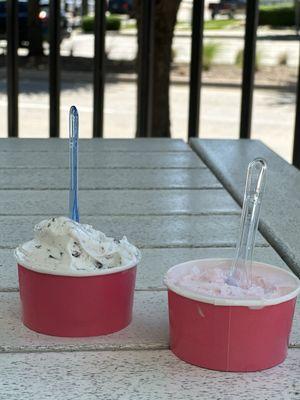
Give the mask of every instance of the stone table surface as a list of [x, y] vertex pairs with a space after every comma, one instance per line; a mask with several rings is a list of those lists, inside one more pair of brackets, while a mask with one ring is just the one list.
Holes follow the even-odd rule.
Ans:
[[[88, 338], [58, 338], [35, 333], [23, 326], [20, 319], [20, 306], [16, 268], [12, 249], [19, 243], [31, 238], [34, 224], [50, 215], [62, 215], [67, 213], [68, 189], [68, 141], [61, 139], [0, 139], [0, 298], [0, 400], [15, 400], [128, 399], [203, 399], [246, 400], [263, 399], [300, 399], [300, 323], [299, 306], [297, 306], [287, 359], [282, 365], [260, 373], [238, 374], [210, 371], [187, 364], [177, 358], [169, 351], [167, 295], [163, 282], [163, 277], [168, 268], [175, 264], [196, 258], [232, 257], [239, 226], [240, 206], [201, 158], [184, 141], [164, 139], [107, 140], [106, 139], [80, 140], [80, 170], [79, 175], [81, 222], [90, 223], [110, 235], [119, 236], [124, 234], [143, 251], [143, 259], [138, 269], [132, 325], [121, 331], [107, 336]], [[254, 258], [285, 268], [289, 268], [263, 235], [258, 235]]]

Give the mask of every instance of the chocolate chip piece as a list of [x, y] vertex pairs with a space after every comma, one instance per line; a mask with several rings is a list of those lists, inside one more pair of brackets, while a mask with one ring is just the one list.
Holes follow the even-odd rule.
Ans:
[[82, 254], [78, 251], [73, 251], [72, 254], [72, 256], [77, 258]]
[[48, 223], [47, 225], [48, 229], [51, 225], [51, 223]]
[[58, 259], [50, 254], [49, 257], [49, 258], [53, 259], [57, 259], [56, 260]]
[[63, 252], [60, 252], [60, 256], [64, 255], [63, 254]]
[[121, 243], [120, 242], [120, 240], [118, 239], [114, 239], [114, 242], [117, 244]]
[[79, 245], [79, 243], [74, 241], [74, 245], [77, 246]]
[[35, 248], [40, 249], [41, 247], [41, 245], [36, 245]]
[[53, 221], [51, 222], [55, 222], [55, 218], [50, 219]]
[[96, 268], [100, 269], [104, 266], [103, 265], [101, 262], [97, 261], [95, 261], [95, 266]]

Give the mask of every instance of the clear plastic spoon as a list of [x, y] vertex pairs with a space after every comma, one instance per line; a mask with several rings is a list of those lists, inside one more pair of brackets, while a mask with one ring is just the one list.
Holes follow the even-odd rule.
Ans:
[[78, 143], [78, 139], [79, 121], [78, 112], [75, 106], [71, 106], [69, 114], [69, 145], [70, 167], [70, 179], [69, 202], [69, 217], [75, 221], [79, 222], [78, 197]]
[[237, 245], [235, 259], [227, 281], [228, 284], [246, 288], [250, 287], [252, 283], [252, 260], [256, 234], [258, 226], [260, 212], [262, 199], [266, 181], [266, 174], [267, 166], [266, 161], [260, 158], [256, 158], [248, 166], [246, 183], [244, 197], [240, 230], [240, 236]]

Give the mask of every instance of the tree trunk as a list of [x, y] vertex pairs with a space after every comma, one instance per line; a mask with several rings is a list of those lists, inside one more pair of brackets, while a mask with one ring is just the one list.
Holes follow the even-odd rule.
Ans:
[[[172, 57], [172, 43], [177, 13], [181, 0], [156, 0], [155, 5], [154, 50], [153, 81], [153, 93], [152, 116], [152, 137], [171, 137], [170, 126], [169, 90], [170, 78], [170, 72]], [[141, 1], [148, 1], [146, 0], [135, 0], [135, 7], [137, 19], [138, 31], [138, 37], [140, 37], [141, 26], [140, 15], [140, 7]]]
[[36, 58], [42, 57], [44, 55], [43, 50], [43, 41], [42, 26], [39, 17], [40, 8], [39, 5], [39, 0], [28, 0], [28, 29], [29, 51], [29, 56]]

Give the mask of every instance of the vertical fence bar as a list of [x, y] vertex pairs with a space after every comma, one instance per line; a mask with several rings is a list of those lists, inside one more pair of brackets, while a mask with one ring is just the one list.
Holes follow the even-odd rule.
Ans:
[[141, 0], [141, 16], [140, 20], [141, 25], [140, 29], [138, 59], [138, 80], [137, 103], [137, 126], [136, 133], [137, 137], [151, 137], [152, 131], [151, 120], [152, 122], [152, 104], [153, 82], [153, 70], [154, 48], [154, 37], [155, 15], [155, 0]]
[[200, 104], [201, 89], [202, 67], [203, 40], [204, 8], [204, 0], [193, 0], [192, 25], [191, 50], [190, 72], [189, 91], [189, 107], [188, 130], [188, 137], [199, 137], [199, 126]]
[[50, 47], [49, 64], [49, 86], [50, 108], [50, 113], [49, 136], [52, 137], [59, 137], [60, 127], [60, 33], [60, 0], [50, 0], [49, 29], [49, 43]]
[[103, 124], [104, 102], [104, 95], [105, 73], [105, 37], [106, 19], [105, 15], [106, 7], [106, 0], [96, 0], [95, 3], [95, 29], [94, 36], [95, 34], [94, 49], [94, 84], [93, 107], [93, 137], [103, 137]]
[[88, 15], [88, 0], [82, 0], [81, 3], [81, 15], [83, 16]]
[[256, 37], [258, 21], [258, 8], [259, 0], [247, 0], [246, 17], [245, 38], [244, 43], [243, 65], [242, 88], [241, 110], [240, 129], [240, 138], [250, 138], [251, 134], [252, 107], [253, 99], [254, 76], [255, 72], [256, 41]]
[[7, 48], [7, 87], [8, 109], [8, 137], [18, 137], [18, 0], [7, 0], [6, 4], [7, 16], [6, 22], [7, 30], [6, 28]]
[[300, 57], [299, 55], [298, 73], [297, 90], [296, 101], [296, 105], [295, 126], [294, 135], [293, 154], [293, 163], [296, 167], [300, 169]]

